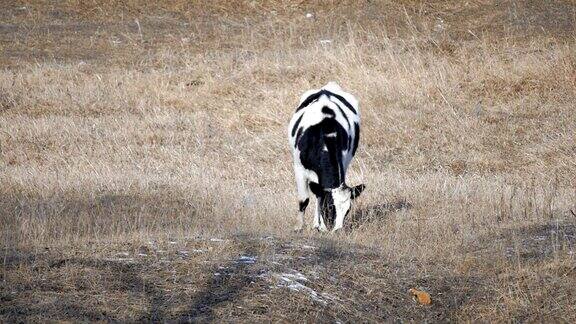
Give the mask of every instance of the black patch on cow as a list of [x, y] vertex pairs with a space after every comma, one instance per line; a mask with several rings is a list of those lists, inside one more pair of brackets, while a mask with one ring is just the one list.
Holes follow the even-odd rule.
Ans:
[[292, 129], [292, 136], [294, 136], [296, 132], [296, 130], [297, 130], [302, 119], [304, 114], [302, 114], [296, 121]]
[[304, 212], [309, 203], [309, 199], [308, 198], [303, 201], [300, 201], [299, 204], [299, 210], [300, 212]]
[[335, 116], [335, 112], [331, 109], [328, 107], [324, 106], [321, 111], [322, 111], [322, 113], [327, 115], [331, 118], [334, 118]]
[[328, 148], [333, 147], [334, 147], [334, 150], [340, 149], [341, 150], [346, 150], [349, 148], [349, 144], [347, 140], [348, 137], [347, 132], [343, 134], [343, 138], [339, 139], [338, 138], [339, 134], [337, 132], [336, 137], [330, 136], [325, 140], [328, 144]]
[[358, 123], [354, 123], [355, 132], [354, 143], [353, 147], [352, 148], [352, 156], [354, 156], [358, 147], [360, 136], [360, 130], [359, 125]]
[[[306, 169], [314, 171], [319, 176], [319, 185], [323, 188], [330, 189], [339, 187], [344, 181], [344, 171], [342, 161], [342, 151], [348, 147], [348, 135], [345, 129], [334, 118], [325, 118], [320, 123], [311, 126], [306, 129], [300, 137], [296, 145], [300, 152], [300, 159], [302, 164]], [[326, 136], [326, 135], [336, 133], [336, 136]]]
[[318, 100], [322, 95], [326, 95], [329, 99], [333, 99], [330, 97], [334, 97], [340, 101], [349, 109], [355, 114], [357, 114], [357, 112], [350, 103], [341, 96], [339, 95], [323, 89], [307, 97], [299, 106], [296, 110], [297, 111], [304, 108], [308, 106], [312, 103]]
[[312, 103], [318, 100], [320, 96], [321, 96], [325, 93], [322, 92], [325, 90], [321, 90], [321, 91], [314, 93], [307, 97], [299, 106], [296, 110], [297, 111], [308, 106]]
[[324, 193], [324, 189], [318, 183], [314, 182], [309, 182], [309, 187], [313, 194], [317, 197], [319, 197], [323, 195]]
[[357, 115], [357, 112], [350, 103], [341, 96], [330, 92], [325, 90], [330, 96], [334, 96], [335, 97], [343, 103], [349, 109], [355, 114]]

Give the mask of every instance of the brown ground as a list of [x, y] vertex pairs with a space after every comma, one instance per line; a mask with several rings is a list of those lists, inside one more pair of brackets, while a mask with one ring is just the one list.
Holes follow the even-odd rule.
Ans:
[[[2, 257], [0, 289], [0, 320], [7, 321], [307, 321], [501, 321], [576, 322], [576, 127], [576, 3], [572, 1], [403, 1], [330, 1], [281, 3], [276, 1], [175, 1], [153, 4], [137, 1], [58, 1], [0, 2], [0, 218]], [[362, 182], [368, 184], [341, 234], [329, 235], [311, 232], [291, 234], [297, 205], [285, 128], [301, 93], [334, 79], [360, 99], [363, 122], [361, 146], [347, 180], [352, 185]], [[431, 293], [433, 305], [417, 305], [407, 291], [414, 287]]]

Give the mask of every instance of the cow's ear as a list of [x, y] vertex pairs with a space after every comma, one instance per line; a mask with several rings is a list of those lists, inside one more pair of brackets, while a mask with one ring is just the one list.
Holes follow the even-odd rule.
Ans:
[[309, 186], [313, 194], [317, 196], [321, 196], [324, 194], [324, 190], [323, 190], [322, 186], [317, 183], [313, 182], [311, 182], [310, 181]]
[[351, 191], [351, 199], [354, 199], [358, 197], [362, 192], [365, 188], [365, 186], [364, 184], [360, 184], [350, 189]]

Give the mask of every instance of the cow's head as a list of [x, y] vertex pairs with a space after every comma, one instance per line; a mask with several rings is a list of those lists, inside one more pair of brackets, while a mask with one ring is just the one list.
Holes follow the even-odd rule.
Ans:
[[332, 229], [337, 230], [339, 228], [334, 228], [336, 219], [345, 219], [351, 208], [351, 201], [358, 197], [365, 188], [364, 183], [351, 188], [344, 184], [337, 188], [331, 189], [325, 189], [317, 183], [311, 182], [310, 187], [311, 191], [318, 197], [319, 201], [321, 217], [327, 229]]

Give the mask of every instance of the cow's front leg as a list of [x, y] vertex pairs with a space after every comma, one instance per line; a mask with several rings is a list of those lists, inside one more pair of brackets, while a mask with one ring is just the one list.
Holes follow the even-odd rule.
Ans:
[[327, 230], [322, 217], [321, 215], [320, 204], [320, 200], [317, 196], [316, 202], [316, 206], [313, 229], [314, 228], [321, 232], [326, 232]]

